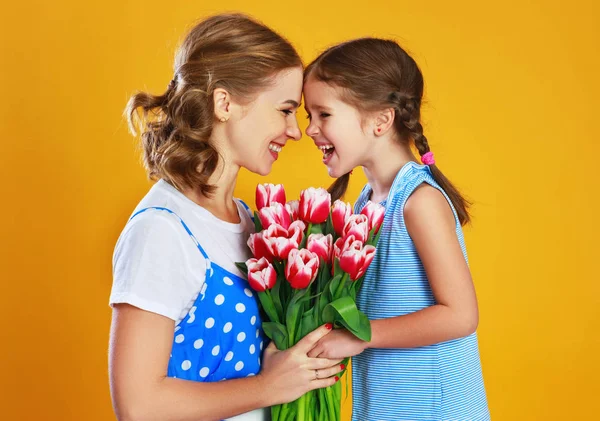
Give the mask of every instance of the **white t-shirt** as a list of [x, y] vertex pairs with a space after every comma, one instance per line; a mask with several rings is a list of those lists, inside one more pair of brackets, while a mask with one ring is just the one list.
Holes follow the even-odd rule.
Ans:
[[[204, 283], [206, 268], [205, 259], [176, 216], [166, 211], [150, 209], [139, 214], [127, 223], [118, 240], [113, 257], [113, 284], [109, 304], [125, 303], [170, 318], [177, 324], [188, 314]], [[233, 273], [241, 275], [234, 263], [244, 261], [252, 256], [246, 242], [254, 228], [249, 211], [236, 199], [241, 222], [237, 224], [224, 222], [191, 200], [167, 182], [161, 179], [150, 190], [137, 206], [132, 215], [147, 207], [160, 207], [169, 209], [184, 221], [212, 262]], [[263, 421], [268, 419], [268, 409], [260, 409], [231, 419], [237, 421]]]

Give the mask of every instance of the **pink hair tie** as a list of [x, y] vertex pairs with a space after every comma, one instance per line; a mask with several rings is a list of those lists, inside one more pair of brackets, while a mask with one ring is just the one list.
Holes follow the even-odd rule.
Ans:
[[429, 166], [435, 164], [435, 161], [434, 156], [432, 152], [426, 152], [421, 158], [422, 163]]

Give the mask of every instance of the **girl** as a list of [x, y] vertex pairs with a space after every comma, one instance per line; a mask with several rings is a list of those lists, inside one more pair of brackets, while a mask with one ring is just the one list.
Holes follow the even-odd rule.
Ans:
[[[332, 177], [338, 178], [330, 189], [335, 200], [345, 192], [352, 168], [363, 166], [368, 180], [354, 207], [358, 213], [370, 201], [384, 204], [386, 211], [376, 256], [368, 270], [358, 300], [358, 306], [371, 320], [372, 340], [366, 344], [344, 330], [336, 330], [320, 340], [308, 356], [334, 358], [353, 356], [353, 420], [391, 420], [395, 421], [434, 420], [472, 421], [489, 419], [475, 330], [478, 323], [477, 301], [467, 261], [461, 226], [469, 222], [468, 204], [437, 167], [420, 122], [420, 110], [423, 93], [423, 77], [415, 61], [393, 41], [368, 38], [348, 42], [325, 50], [305, 71], [304, 93], [310, 124], [306, 132], [323, 152], [323, 161]], [[422, 165], [418, 163], [411, 149], [411, 142], [419, 153]]]
[[143, 111], [140, 121], [145, 165], [150, 177], [159, 180], [138, 205], [118, 240], [113, 259], [113, 286], [110, 300], [113, 310], [109, 362], [111, 393], [118, 420], [219, 420], [242, 414], [236, 420], [263, 421], [267, 412], [258, 408], [294, 400], [309, 390], [334, 384], [342, 361], [308, 357], [307, 353], [332, 326], [321, 327], [292, 349], [280, 353], [271, 344], [266, 349], [261, 371], [261, 358], [264, 342], [256, 299], [234, 264], [250, 257], [246, 242], [253, 226], [247, 209], [233, 194], [239, 170], [243, 167], [262, 175], [267, 174], [288, 139], [298, 140], [301, 136], [295, 114], [300, 101], [302, 82], [302, 62], [293, 47], [270, 29], [242, 15], [218, 15], [201, 22], [190, 31], [177, 53], [174, 77], [164, 94], [156, 96], [145, 93], [134, 94], [127, 108], [128, 121], [133, 124], [139, 108]]

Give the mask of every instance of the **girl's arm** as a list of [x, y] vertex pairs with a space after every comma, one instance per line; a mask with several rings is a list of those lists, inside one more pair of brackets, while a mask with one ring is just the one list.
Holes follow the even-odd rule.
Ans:
[[336, 330], [322, 340], [308, 355], [332, 358], [346, 357], [358, 354], [367, 348], [409, 348], [429, 345], [467, 336], [475, 331], [478, 324], [478, 306], [472, 278], [460, 246], [456, 232], [455, 218], [446, 199], [440, 191], [424, 183], [408, 198], [404, 211], [404, 218], [408, 232], [412, 239], [425, 269], [435, 300], [436, 304], [407, 315], [371, 321], [372, 331], [372, 340], [368, 343], [359, 340], [344, 330]]
[[[127, 304], [114, 305], [109, 354], [109, 374], [113, 406], [119, 421], [144, 421], [149, 420], [172, 421], [194, 421], [224, 419], [256, 409], [294, 400], [310, 390], [335, 384], [335, 376], [340, 370], [339, 362], [321, 358], [309, 358], [306, 354], [320, 338], [331, 331], [324, 325], [308, 335], [294, 347], [286, 351], [277, 351], [272, 343], [265, 351], [261, 373], [253, 377], [210, 383], [196, 382], [166, 377], [168, 363], [170, 356], [174, 327], [173, 320], [157, 314], [145, 311]], [[315, 380], [315, 369], [319, 370], [319, 380]]]

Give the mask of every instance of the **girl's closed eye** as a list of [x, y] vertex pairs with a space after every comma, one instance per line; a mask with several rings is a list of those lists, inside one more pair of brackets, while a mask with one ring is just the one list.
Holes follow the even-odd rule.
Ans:
[[291, 115], [295, 112], [293, 110], [289, 109], [285, 109], [280, 111], [287, 116]]
[[[320, 112], [322, 113], [319, 113], [319, 117], [322, 118], [326, 118], [331, 116], [332, 115], [324, 112]], [[310, 114], [307, 114], [306, 117], [307, 119], [311, 120], [312, 118]]]

